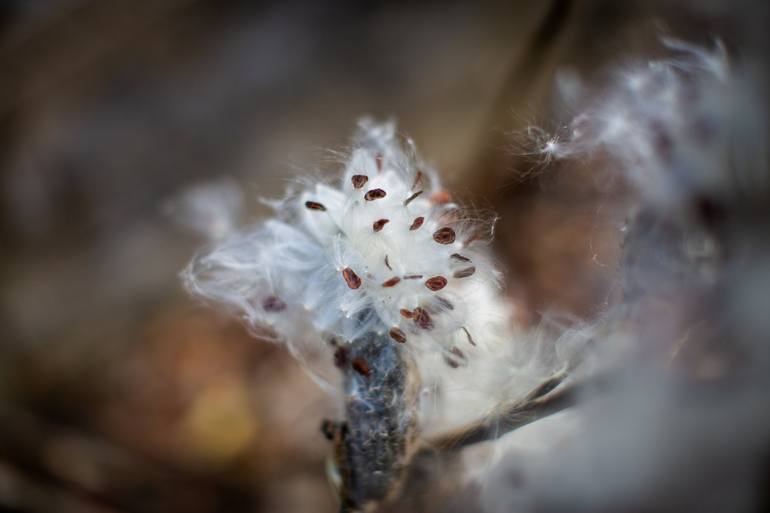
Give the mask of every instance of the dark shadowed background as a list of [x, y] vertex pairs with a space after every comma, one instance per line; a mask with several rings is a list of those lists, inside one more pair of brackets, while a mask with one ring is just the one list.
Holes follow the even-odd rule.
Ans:
[[[291, 177], [333, 168], [327, 149], [344, 149], [360, 115], [395, 118], [462, 201], [499, 212], [497, 253], [507, 269], [508, 291], [522, 309], [521, 323], [534, 323], [546, 309], [585, 318], [599, 311], [610, 295], [623, 211], [623, 186], [586, 168], [550, 169], [547, 177], [530, 173], [539, 163], [526, 156], [520, 133], [531, 124], [551, 128], [561, 117], [554, 107], [554, 81], [559, 73], [577, 72], [588, 78], [627, 55], [649, 56], [659, 52], [655, 38], [662, 32], [705, 43], [719, 33], [732, 45], [763, 48], [762, 16], [742, 16], [760, 11], [762, 2], [685, 2], [569, 0], [468, 3], [163, 0], [1, 0], [0, 19], [0, 512], [329, 512], [337, 507], [323, 475], [327, 446], [317, 429], [322, 417], [334, 412], [334, 405], [279, 347], [255, 340], [237, 323], [196, 304], [183, 292], [177, 275], [204, 240], [176, 223], [169, 206], [191, 185], [228, 179], [244, 190], [243, 223], [265, 214], [256, 198], [280, 195]], [[450, 511], [438, 492], [420, 503], [421, 510]]]

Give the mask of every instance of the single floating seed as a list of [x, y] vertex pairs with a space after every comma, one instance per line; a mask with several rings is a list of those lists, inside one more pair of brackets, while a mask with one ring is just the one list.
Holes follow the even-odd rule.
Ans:
[[371, 201], [383, 198], [387, 195], [386, 191], [377, 187], [376, 189], [372, 189], [366, 192], [364, 199], [367, 201]]
[[454, 242], [456, 237], [455, 231], [449, 227], [443, 227], [434, 232], [433, 237], [434, 241], [440, 244], [450, 244]]
[[413, 312], [407, 309], [400, 309], [400, 313], [402, 317], [409, 319], [412, 319], [414, 316]]
[[266, 297], [262, 304], [263, 309], [268, 312], [280, 312], [285, 310], [287, 306], [281, 299], [274, 295]]
[[425, 329], [433, 329], [434, 325], [430, 316], [426, 310], [418, 306], [413, 312], [413, 317], [415, 322], [420, 328]]
[[469, 262], [472, 261], [468, 258], [463, 256], [458, 253], [455, 253], [451, 255], [450, 254], [450, 258], [463, 262]]
[[377, 153], [375, 157], [375, 161], [378, 172], [382, 170], [383, 160], [383, 156], [381, 153]]
[[413, 274], [411, 275], [405, 275], [404, 274], [403, 279], [407, 280], [420, 279], [424, 278], [423, 277], [423, 275], [417, 274]]
[[474, 274], [476, 270], [476, 268], [472, 266], [467, 268], [456, 271], [453, 276], [456, 278], [463, 278], [468, 277]]
[[455, 346], [453, 346], [449, 348], [449, 352], [457, 356], [462, 359], [466, 359], [464, 354], [460, 349]]
[[404, 201], [404, 206], [406, 206], [423, 193], [423, 191], [421, 190], [414, 193], [408, 198]]
[[398, 277], [394, 277], [382, 283], [382, 287], [386, 287], [387, 288], [392, 287], [399, 283], [402, 280]]
[[353, 369], [358, 373], [363, 376], [368, 377], [371, 375], [371, 368], [368, 363], [364, 358], [360, 357], [354, 357], [351, 362]]
[[389, 336], [394, 340], [399, 343], [406, 343], [407, 339], [405, 333], [397, 327], [394, 327], [389, 330]]
[[347, 267], [342, 270], [342, 275], [348, 286], [352, 289], [358, 289], [361, 284], [361, 279], [351, 268]]
[[390, 270], [392, 270], [392, 268], [389, 262], [388, 255], [386, 255], [385, 258], [385, 263], [386, 267]]
[[373, 223], [373, 232], [377, 232], [381, 231], [385, 224], [386, 224], [390, 221], [387, 219], [379, 219]]
[[327, 211], [326, 207], [322, 204], [317, 202], [311, 201], [306, 201], [305, 203], [305, 207], [311, 210]]
[[410, 227], [409, 230], [412, 231], [419, 229], [423, 224], [424, 222], [424, 217], [420, 216], [420, 217], [415, 218]]
[[425, 283], [426, 287], [432, 291], [437, 291], [443, 289], [447, 283], [447, 279], [442, 276], [436, 276], [428, 279]]
[[352, 184], [354, 188], [359, 189], [363, 187], [368, 181], [368, 176], [364, 175], [353, 175], [351, 178]]

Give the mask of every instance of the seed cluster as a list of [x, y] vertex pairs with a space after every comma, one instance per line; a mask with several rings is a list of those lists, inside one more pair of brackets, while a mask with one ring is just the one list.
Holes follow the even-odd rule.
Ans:
[[[418, 329], [429, 330], [435, 327], [432, 315], [426, 308], [418, 306], [412, 310], [402, 308], [399, 311], [402, 318], [411, 320]], [[457, 236], [455, 230], [449, 226], [444, 226], [437, 229], [432, 235], [433, 242], [442, 245], [449, 245], [455, 243]], [[343, 279], [349, 288], [355, 290], [360, 288], [363, 282], [362, 278], [350, 267], [344, 267], [341, 272]], [[444, 275], [436, 275], [425, 278], [424, 285], [430, 292], [437, 292], [445, 288], [449, 282]], [[381, 283], [381, 288], [392, 288], [397, 286], [404, 280], [424, 280], [424, 274], [405, 274], [401, 276], [394, 276]], [[373, 188], [364, 193], [363, 198], [367, 203], [387, 197], [387, 191], [381, 188]], [[475, 266], [469, 265], [453, 271], [452, 277], [456, 279], [466, 278], [473, 275], [476, 270]], [[370, 180], [366, 174], [356, 174], [351, 177], [351, 183], [354, 189], [362, 189]], [[389, 332], [390, 338], [399, 343], [404, 343], [408, 340], [406, 333], [398, 327], [392, 327]], [[443, 213], [439, 220], [451, 223], [459, 220], [459, 213], [455, 208]], [[375, 233], [381, 232], [391, 220], [386, 218], [382, 218], [373, 222], [371, 230]], [[433, 193], [432, 199], [434, 203], [441, 204], [452, 200], [446, 192]], [[412, 231], [418, 230], [425, 224], [425, 216], [417, 216], [407, 230]], [[326, 211], [325, 206], [318, 201], [308, 201], [304, 204], [309, 210]], [[424, 190], [420, 189], [412, 193], [402, 204], [406, 207], [423, 194]], [[450, 260], [462, 263], [471, 263], [470, 259], [458, 253], [452, 253]], [[453, 305], [447, 299], [436, 297], [437, 302], [446, 310], [453, 310]], [[412, 188], [413, 190], [423, 182], [423, 173], [417, 170]], [[383, 156], [379, 153], [376, 157], [376, 166], [379, 172], [383, 169]], [[393, 271], [388, 255], [384, 255], [384, 262], [387, 269]], [[366, 278], [374, 278], [368, 273]], [[271, 303], [270, 308], [277, 308]]]

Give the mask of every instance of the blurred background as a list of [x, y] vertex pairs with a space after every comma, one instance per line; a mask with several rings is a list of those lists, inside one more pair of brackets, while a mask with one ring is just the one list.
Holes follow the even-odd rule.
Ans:
[[[206, 183], [233, 184], [244, 192], [241, 222], [257, 221], [265, 212], [257, 198], [279, 196], [293, 176], [334, 170], [328, 149], [344, 149], [360, 115], [397, 119], [400, 130], [414, 139], [424, 158], [440, 170], [459, 201], [499, 212], [497, 251], [524, 325], [536, 322], [546, 310], [587, 319], [609, 302], [626, 203], [623, 185], [580, 166], [543, 172], [517, 141], [530, 124], [550, 128], [561, 120], [554, 84], [578, 74], [590, 81], [631, 54], [644, 59], [661, 52], [656, 39], [663, 32], [706, 45], [718, 33], [732, 49], [749, 52], [765, 48], [765, 2], [560, 0], [469, 3], [153, 0], [0, 0], [0, 512], [325, 512], [337, 509], [323, 469], [327, 446], [318, 429], [322, 417], [335, 411], [335, 406], [279, 347], [254, 340], [239, 323], [194, 303], [183, 292], [177, 275], [205, 240], [180, 223], [180, 199], [190, 187]], [[447, 512], [440, 493], [420, 506]]]

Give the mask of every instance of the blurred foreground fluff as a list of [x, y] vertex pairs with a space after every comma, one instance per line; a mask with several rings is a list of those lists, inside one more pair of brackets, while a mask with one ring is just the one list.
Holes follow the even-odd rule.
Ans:
[[[762, 76], [752, 74], [750, 63], [732, 67], [721, 44], [709, 50], [667, 39], [670, 57], [622, 69], [596, 99], [581, 98], [572, 106], [583, 111], [556, 136], [542, 140], [541, 152], [550, 157], [588, 160], [598, 167], [621, 173], [637, 192], [637, 200], [629, 211], [618, 278], [618, 301], [598, 320], [564, 335], [593, 341], [593, 362], [618, 361], [621, 370], [604, 390], [538, 433], [518, 439], [491, 476], [485, 476], [483, 498], [487, 511], [590, 512], [631, 511], [767, 511], [770, 446], [770, 324], [767, 313], [770, 276], [770, 179], [767, 156], [767, 108]], [[549, 437], [540, 451], [528, 441]]]
[[433, 172], [418, 159], [411, 143], [399, 144], [390, 125], [363, 124], [338, 188], [312, 182], [284, 201], [272, 203], [278, 216], [255, 228], [230, 234], [195, 259], [183, 275], [192, 293], [234, 307], [253, 327], [267, 326], [326, 383], [336, 378], [323, 365], [334, 360], [343, 376], [348, 424], [328, 423], [326, 433], [336, 443], [362, 425], [375, 431], [361, 441], [364, 464], [336, 445], [336, 461], [344, 486], [351, 486], [350, 470], [370, 469], [377, 477], [357, 475], [369, 492], [350, 499], [349, 510], [394, 498], [397, 487], [388, 485], [403, 479], [421, 438], [464, 423], [503, 421], [512, 403], [534, 397], [525, 393], [556, 371], [569, 370], [567, 378], [542, 382], [537, 397], [573, 390], [580, 404], [490, 444], [493, 458], [470, 464], [458, 479], [475, 483], [486, 511], [757, 511], [767, 505], [769, 442], [770, 331], [766, 303], [770, 282], [770, 212], [765, 99], [748, 67], [731, 68], [721, 45], [709, 50], [665, 40], [672, 57], [622, 69], [598, 99], [569, 90], [575, 111], [584, 111], [552, 137], [537, 131], [538, 152], [550, 159], [583, 160], [621, 174], [637, 193], [629, 211], [617, 281], [617, 299], [598, 317], [551, 336], [544, 327], [527, 333], [513, 325], [513, 311], [497, 288], [498, 276], [484, 247], [491, 225], [454, 205]]

